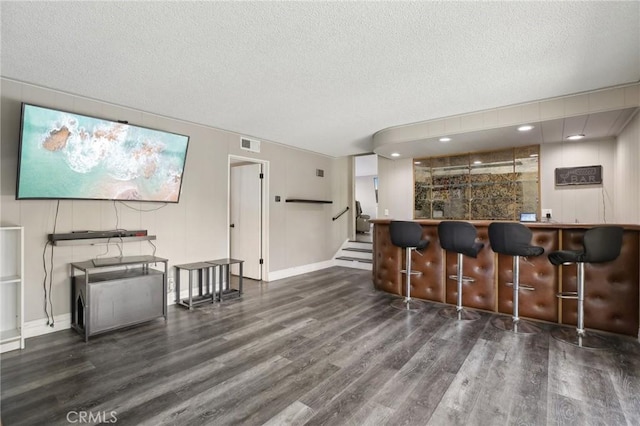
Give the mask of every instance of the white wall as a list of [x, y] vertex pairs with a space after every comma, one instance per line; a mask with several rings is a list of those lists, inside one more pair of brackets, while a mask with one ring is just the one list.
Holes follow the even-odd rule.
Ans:
[[[552, 209], [552, 219], [557, 222], [564, 223], [615, 223], [615, 167], [616, 143], [614, 139], [605, 141], [575, 142], [568, 142], [544, 144], [540, 146], [540, 175], [541, 209]], [[563, 167], [592, 166], [590, 165], [602, 165], [603, 185], [567, 186], [555, 186], [555, 169]]]
[[619, 223], [636, 224], [640, 224], [640, 114], [637, 113], [631, 121], [625, 128], [618, 137], [615, 167], [615, 177], [616, 185], [614, 191], [616, 203], [616, 221]]
[[[116, 212], [119, 229], [148, 229], [149, 234], [156, 235], [156, 255], [169, 259], [171, 265], [228, 256], [228, 244], [228, 155], [232, 154], [269, 161], [268, 189], [269, 197], [269, 243], [268, 264], [270, 272], [294, 269], [329, 261], [348, 235], [347, 221], [334, 222], [330, 219], [339, 206], [347, 205], [351, 183], [349, 162], [344, 159], [336, 159], [263, 141], [260, 154], [240, 150], [238, 134], [188, 123], [13, 81], [1, 79], [1, 119], [0, 222], [4, 225], [21, 225], [25, 227], [25, 320], [30, 321], [44, 318], [42, 281], [44, 276], [42, 254], [48, 234], [53, 231], [56, 201], [31, 200], [15, 201], [15, 187], [20, 118], [20, 102], [26, 102], [101, 117], [128, 121], [132, 124], [189, 135], [190, 141], [180, 203], [167, 205], [155, 211], [141, 212], [107, 201], [61, 201], [56, 232], [69, 232], [73, 230], [107, 230], [116, 228]], [[55, 247], [52, 300], [54, 313], [59, 316], [70, 312], [69, 262], [88, 260], [106, 251], [106, 246]], [[147, 242], [123, 244], [124, 254], [151, 254], [153, 249]], [[333, 204], [295, 204], [283, 202], [287, 197], [335, 200]], [[132, 202], [127, 204], [137, 209], [155, 209], [162, 204]], [[116, 246], [109, 246], [109, 257], [120, 254]], [[315, 169], [325, 169], [325, 178], [316, 177]], [[278, 204], [273, 200], [276, 194], [283, 198]]]

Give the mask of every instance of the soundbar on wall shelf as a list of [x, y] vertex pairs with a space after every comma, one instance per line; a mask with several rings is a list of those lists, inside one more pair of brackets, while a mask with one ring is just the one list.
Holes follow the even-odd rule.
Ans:
[[332, 201], [326, 200], [303, 199], [302, 199], [286, 199], [285, 201], [288, 203], [306, 203], [325, 204], [332, 204]]
[[147, 241], [156, 240], [156, 235], [147, 235], [145, 236], [117, 237], [113, 237], [91, 238], [68, 240], [57, 240], [52, 242], [53, 245], [58, 246], [88, 245], [108, 244], [125, 243], [130, 242]]
[[48, 234], [48, 241], [57, 246], [72, 245], [87, 245], [126, 242], [143, 241], [155, 240], [157, 236], [148, 235], [146, 230], [134, 230], [132, 231], [121, 230], [117, 231], [75, 231], [70, 233]]
[[49, 241], [53, 242], [61, 240], [74, 240], [85, 239], [108, 238], [137, 237], [147, 236], [147, 230], [134, 230], [130, 231], [126, 230], [117, 230], [113, 231], [73, 231], [69, 233], [48, 234]]

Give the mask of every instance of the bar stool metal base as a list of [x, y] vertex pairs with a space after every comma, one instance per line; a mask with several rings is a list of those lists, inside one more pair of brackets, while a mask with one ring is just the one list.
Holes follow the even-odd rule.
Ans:
[[424, 305], [419, 301], [412, 299], [410, 295], [411, 285], [411, 276], [414, 275], [419, 276], [423, 274], [420, 271], [412, 270], [411, 253], [416, 249], [413, 247], [406, 247], [405, 251], [406, 257], [406, 269], [402, 270], [401, 273], [406, 275], [405, 297], [402, 299], [397, 299], [391, 302], [390, 306], [396, 309], [411, 311], [419, 311]]
[[493, 326], [501, 330], [506, 331], [511, 331], [517, 334], [533, 334], [540, 333], [542, 330], [537, 326], [527, 321], [520, 320], [514, 321], [512, 317], [495, 317], [491, 322]]
[[[462, 282], [465, 283], [471, 283], [475, 282], [475, 279], [471, 277], [466, 276], [462, 276]], [[458, 280], [458, 276], [456, 275], [449, 275], [448, 278], [452, 280], [456, 281]]]
[[396, 309], [410, 311], [417, 311], [421, 310], [424, 306], [423, 302], [413, 299], [403, 298], [401, 299], [397, 299], [391, 302], [390, 306]]
[[439, 315], [445, 318], [451, 319], [455, 319], [465, 321], [471, 321], [476, 320], [480, 318], [480, 316], [477, 312], [473, 311], [469, 311], [465, 309], [461, 309], [459, 310], [454, 306], [444, 308], [439, 311]]
[[589, 334], [585, 333], [581, 334], [574, 329], [566, 328], [557, 328], [551, 331], [551, 335], [556, 339], [582, 348], [599, 349], [606, 349], [611, 347], [611, 344], [609, 343], [603, 338], [593, 333]]

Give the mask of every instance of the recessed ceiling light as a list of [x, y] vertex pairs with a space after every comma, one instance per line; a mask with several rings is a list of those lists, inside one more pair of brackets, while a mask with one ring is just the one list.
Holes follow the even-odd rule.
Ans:
[[540, 155], [538, 154], [530, 154], [530, 157], [537, 157]]
[[438, 140], [441, 142], [447, 142], [451, 141], [451, 138], [447, 137], [443, 137]]
[[422, 163], [419, 161], [415, 161], [414, 164], [419, 165]]
[[482, 161], [477, 160], [472, 163], [476, 164], [482, 164]]
[[585, 137], [585, 135], [583, 134], [574, 134], [576, 135], [571, 135], [566, 138], [569, 140], [579, 140]]
[[523, 132], [532, 130], [535, 127], [531, 125], [523, 125], [519, 127], [518, 126], [517, 130]]
[[398, 157], [401, 155], [398, 153], [392, 153], [391, 156], [394, 157]]

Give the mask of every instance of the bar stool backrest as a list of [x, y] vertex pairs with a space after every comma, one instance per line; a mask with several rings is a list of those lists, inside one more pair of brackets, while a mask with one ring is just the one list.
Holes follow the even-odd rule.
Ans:
[[490, 224], [488, 230], [491, 247], [494, 252], [507, 255], [528, 257], [529, 256], [540, 256], [544, 251], [543, 247], [531, 246], [532, 235], [532, 231], [524, 225], [519, 223], [511, 223], [495, 222]]
[[623, 234], [623, 228], [614, 226], [603, 226], [590, 229], [585, 232], [583, 241], [584, 253], [582, 261], [588, 263], [597, 263], [608, 262], [616, 259], [619, 255], [621, 250]]
[[484, 244], [476, 241], [477, 237], [477, 230], [473, 224], [467, 222], [457, 221], [442, 221], [438, 226], [438, 234], [441, 247], [445, 250], [463, 254], [470, 257], [476, 258], [478, 253]]
[[421, 245], [422, 229], [421, 225], [416, 222], [408, 221], [391, 221], [389, 227], [391, 242], [396, 246], [404, 248], [411, 247], [418, 247]]

